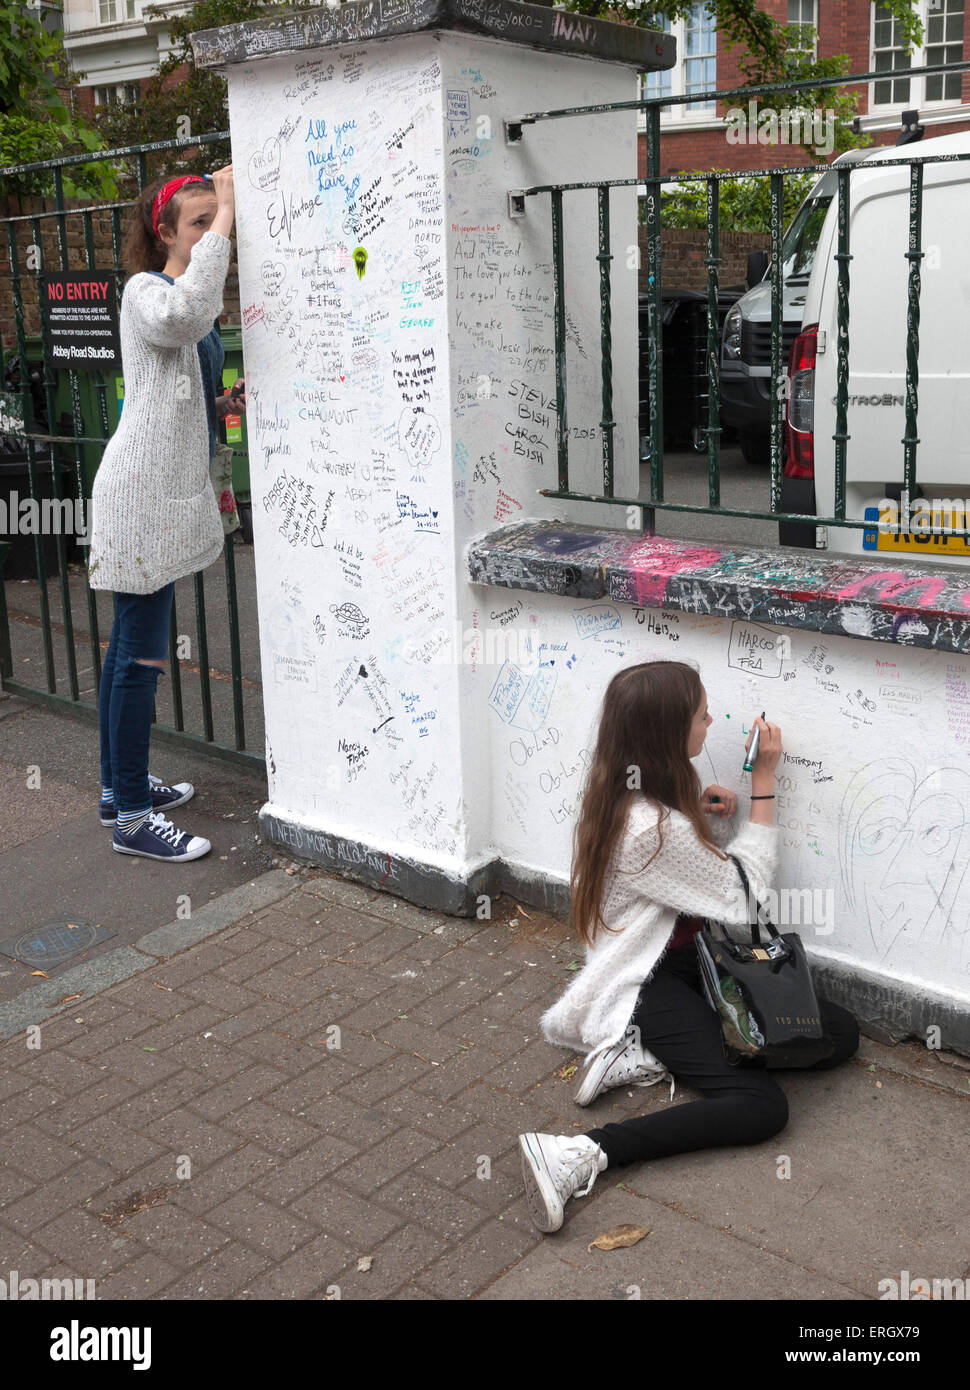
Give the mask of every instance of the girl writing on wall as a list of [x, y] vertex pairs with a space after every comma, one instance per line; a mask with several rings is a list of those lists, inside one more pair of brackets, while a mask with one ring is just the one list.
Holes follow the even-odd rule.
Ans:
[[90, 587], [114, 593], [114, 620], [99, 687], [101, 754], [101, 824], [113, 827], [113, 849], [122, 853], [171, 862], [197, 859], [212, 849], [209, 840], [176, 828], [164, 814], [195, 795], [191, 783], [165, 784], [149, 774], [149, 741], [156, 687], [168, 656], [170, 618], [175, 581], [213, 564], [223, 549], [224, 529], [209, 473], [220, 417], [246, 407], [238, 381], [231, 395], [219, 396], [224, 352], [218, 332], [234, 217], [233, 169], [229, 165], [211, 175], [159, 179], [144, 189], [135, 205], [124, 248], [126, 282], [119, 314], [125, 400], [118, 427], [105, 449], [92, 489], [92, 524], [88, 570]]
[[[719, 1018], [702, 993], [693, 938], [706, 918], [746, 926], [750, 909], [729, 851], [743, 864], [756, 898], [765, 895], [776, 865], [778, 832], [774, 824], [774, 772], [782, 751], [779, 726], [758, 719], [760, 746], [751, 776], [750, 820], [722, 850], [708, 818], [732, 816], [739, 801], [732, 791], [714, 784], [703, 790], [691, 760], [700, 754], [712, 719], [698, 672], [684, 663], [659, 661], [626, 667], [614, 676], [605, 692], [596, 745], [575, 830], [571, 888], [574, 921], [586, 949], [586, 965], [540, 1021], [547, 1041], [586, 1053], [586, 1066], [575, 1103], [584, 1106], [617, 1085], [649, 1085], [671, 1074], [705, 1098], [568, 1136], [529, 1132], [518, 1139], [527, 1201], [533, 1223], [544, 1232], [558, 1230], [569, 1197], [588, 1194], [603, 1169], [709, 1147], [756, 1143], [783, 1130], [788, 1118], [787, 1097], [772, 1076], [756, 1065], [726, 1061]], [[810, 1069], [829, 1069], [855, 1054], [859, 1036], [856, 1021], [846, 1010], [819, 997], [821, 1017], [835, 1043], [833, 1054]]]

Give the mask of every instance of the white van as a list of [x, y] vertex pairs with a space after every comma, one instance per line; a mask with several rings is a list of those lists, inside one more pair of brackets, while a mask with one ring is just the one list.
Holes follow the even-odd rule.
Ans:
[[[886, 160], [970, 153], [970, 132], [960, 132], [902, 147], [883, 147], [869, 154], [850, 174], [847, 446], [845, 482], [845, 517], [873, 520], [871, 530], [816, 526], [816, 544], [830, 552], [970, 564], [970, 536], [953, 502], [970, 507], [970, 160], [923, 166], [918, 344], [916, 495], [908, 499], [911, 516], [926, 516], [895, 534], [877, 524], [902, 518], [907, 499], [901, 497], [904, 470], [910, 166], [879, 168]], [[838, 198], [828, 207], [806, 294], [802, 330], [790, 353], [783, 510], [826, 516], [835, 514], [835, 450], [837, 362]], [[929, 512], [938, 500], [945, 515], [936, 516], [937, 530], [957, 524], [960, 534], [931, 533]], [[896, 517], [884, 503], [897, 502]]]

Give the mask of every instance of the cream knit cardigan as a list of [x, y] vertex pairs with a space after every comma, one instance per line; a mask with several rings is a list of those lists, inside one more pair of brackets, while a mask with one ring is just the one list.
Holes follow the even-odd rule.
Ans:
[[[732, 860], [723, 860], [701, 842], [688, 818], [668, 808], [662, 826], [662, 849], [645, 869], [658, 844], [658, 812], [644, 797], [631, 800], [625, 828], [611, 860], [604, 888], [602, 914], [606, 925], [619, 930], [614, 934], [600, 930], [586, 951], [586, 962], [559, 1000], [541, 1016], [540, 1025], [547, 1042], [586, 1054], [586, 1060], [625, 1035], [642, 985], [654, 972], [665, 953], [679, 913], [709, 917], [740, 927], [750, 920], [740, 901], [741, 878]], [[770, 885], [777, 861], [777, 827], [748, 822], [722, 849], [737, 856], [748, 874], [752, 892], [762, 899]], [[649, 1081], [672, 1080], [668, 1071], [655, 1057], [656, 1071]], [[712, 817], [711, 826], [716, 839], [724, 828]]]
[[171, 285], [156, 276], [138, 272], [125, 285], [120, 312], [120, 336], [126, 396], [118, 427], [106, 447], [92, 489], [91, 539], [88, 570], [90, 587], [145, 595], [215, 562], [224, 545], [224, 530], [209, 473], [209, 435], [197, 345], [210, 331], [223, 306], [223, 291], [230, 258], [230, 241], [210, 230], [193, 246], [188, 267]]

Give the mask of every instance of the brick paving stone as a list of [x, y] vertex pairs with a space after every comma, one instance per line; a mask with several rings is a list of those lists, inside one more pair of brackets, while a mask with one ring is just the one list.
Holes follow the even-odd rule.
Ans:
[[22, 1073], [33, 1083], [59, 1092], [64, 1095], [74, 1094], [92, 1084], [100, 1077], [96, 1066], [65, 1053], [54, 1047], [46, 1046], [30, 1054], [30, 1061]]
[[287, 1005], [279, 1000], [266, 999], [249, 1007], [239, 1014], [225, 1019], [215, 1024], [208, 1030], [215, 1039], [231, 1047], [240, 1039], [250, 1037], [274, 1026], [288, 1011]]
[[279, 1087], [287, 1081], [287, 1074], [274, 1067], [259, 1063], [252, 1065], [252, 1059], [247, 1056], [246, 1060], [250, 1063], [246, 1069], [238, 1072], [227, 1080], [190, 1098], [191, 1108], [210, 1121], [217, 1121], [248, 1103]]
[[368, 1106], [390, 1094], [408, 1086], [414, 1080], [427, 1072], [429, 1064], [416, 1057], [403, 1053], [390, 1053], [386, 1062], [372, 1070], [354, 1076], [345, 1082], [343, 1089], [355, 1103]]
[[270, 1268], [270, 1261], [267, 1256], [259, 1254], [240, 1244], [233, 1242], [217, 1251], [164, 1290], [164, 1301], [216, 1300], [233, 1298], [242, 1292], [251, 1281]]
[[[355, 1156], [358, 1151], [354, 1145], [335, 1135], [324, 1135], [310, 1144], [288, 1160], [266, 1168], [254, 1178], [251, 1184], [252, 1189], [262, 1197], [282, 1207], [288, 1206], [309, 1189], [316, 1186], [331, 1172]], [[326, 1225], [319, 1221], [318, 1226]]]
[[[6, 1101], [11, 1097], [28, 1089], [31, 1084], [29, 1077], [14, 1071], [11, 1066], [4, 1071], [0, 1073], [0, 1104]], [[4, 1056], [0, 1052], [0, 1064], [4, 1064]]]
[[89, 1021], [77, 1028], [73, 1036], [63, 1041], [58, 1034], [58, 1052], [66, 1052], [73, 1058], [99, 1062], [102, 1053], [119, 1042], [134, 1037], [160, 1023], [155, 1016], [129, 1009], [124, 1011], [120, 1016], [100, 1025], [94, 1025]]
[[285, 1082], [264, 1099], [276, 1109], [301, 1115], [310, 1110], [327, 1097], [331, 1090], [335, 1089], [356, 1074], [354, 1070], [342, 1062], [338, 1054], [324, 1050], [315, 1068]]
[[109, 1228], [86, 1211], [75, 1209], [63, 1213], [37, 1231], [34, 1237], [43, 1247], [81, 1273], [82, 1277], [100, 1279], [121, 1266], [132, 1261], [144, 1252], [144, 1248], [128, 1234], [123, 1233], [119, 1228]]
[[[44, 1271], [58, 1267], [64, 1267], [64, 1263], [48, 1249], [41, 1246], [35, 1238], [29, 1238], [6, 1226], [0, 1220], [0, 1267], [5, 1271], [16, 1269], [24, 1277], [41, 1277]], [[74, 1270], [75, 1276], [79, 1272]]]
[[259, 1100], [254, 1100], [224, 1119], [223, 1125], [247, 1138], [254, 1139], [272, 1152], [292, 1154], [318, 1136], [318, 1131], [302, 1120], [273, 1109]]
[[412, 1169], [381, 1188], [373, 1195], [387, 1210], [400, 1210], [409, 1223], [417, 1223], [431, 1230], [445, 1241], [454, 1242], [463, 1240], [488, 1219], [488, 1213], [479, 1205], [416, 1172]]
[[451, 1101], [468, 1088], [470, 1084], [482, 1078], [489, 1079], [501, 1061], [483, 1047], [469, 1047], [450, 1058], [412, 1083], [410, 1088], [424, 1095], [433, 1096], [443, 1101]]
[[[285, 963], [262, 971], [249, 981], [250, 987], [273, 1000], [277, 1015], [318, 999], [321, 993], [322, 980], [316, 978], [317, 971], [327, 968], [315, 963], [294, 968], [291, 956]], [[324, 976], [326, 987], [330, 986], [329, 978]]]
[[[334, 906], [323, 921], [329, 930], [339, 930], [352, 939], [361, 942], [369, 938], [380, 936], [386, 929], [388, 924], [386, 918], [379, 913], [372, 912], [372, 902], [367, 902], [358, 910], [338, 905]], [[421, 933], [414, 932], [415, 937]]]
[[216, 1080], [227, 1081], [252, 1064], [248, 1054], [236, 1053], [229, 1044], [214, 1036], [207, 1038], [203, 1034], [192, 1035], [156, 1054], [182, 1071], [187, 1069], [202, 1077], [209, 1086]]
[[[246, 1055], [253, 1061], [258, 1060], [274, 1067], [292, 1078], [296, 1078], [319, 1065], [321, 1052], [327, 1052], [326, 1048], [312, 1045], [311, 1041], [292, 1037], [276, 1030], [270, 1031], [265, 1030], [233, 1040], [233, 1049], [237, 1054]], [[287, 1027], [287, 1021], [285, 1017], [278, 1022], [277, 1028]]]
[[151, 1299], [170, 1296], [164, 1291], [180, 1276], [181, 1268], [153, 1253], [146, 1253], [123, 1268], [114, 1272], [98, 1284], [96, 1291], [99, 1300]]
[[63, 1103], [65, 1097], [60, 1093], [45, 1086], [32, 1085], [27, 1089], [10, 1096], [3, 1104], [3, 1120], [5, 1127], [11, 1127], [34, 1120], [42, 1121], [49, 1113]]
[[333, 1095], [304, 1106], [302, 1114], [306, 1119], [324, 1133], [337, 1135], [353, 1145], [359, 1152], [368, 1149], [394, 1131], [395, 1123], [376, 1106], [370, 1109], [358, 1106], [340, 1096]]
[[292, 1208], [308, 1217], [351, 1249], [357, 1249], [364, 1253], [404, 1224], [404, 1215], [398, 1210], [388, 1210], [374, 1197], [362, 1199], [334, 1179], [328, 1177], [322, 1180], [292, 1201]]
[[428, 1063], [442, 1063], [461, 1054], [463, 1050], [458, 1041], [437, 1032], [432, 1028], [409, 1017], [394, 1020], [380, 1030], [380, 1040], [388, 1043], [396, 1049], [418, 1055]]
[[515, 938], [513, 930], [502, 924], [483, 924], [482, 929], [471, 939], [475, 942], [473, 949], [485, 953], [502, 953], [512, 944]]
[[162, 1202], [127, 1218], [119, 1229], [129, 1234], [143, 1246], [184, 1269], [194, 1265], [228, 1242], [228, 1237], [224, 1231], [168, 1203]]
[[163, 1146], [153, 1139], [136, 1132], [107, 1115], [102, 1115], [70, 1132], [70, 1142], [79, 1158], [86, 1155], [98, 1161], [111, 1163], [115, 1167], [130, 1169], [142, 1167], [163, 1152]]
[[481, 1156], [487, 1157], [493, 1172], [499, 1160], [517, 1147], [517, 1137], [492, 1126], [478, 1123], [458, 1135], [440, 1150], [415, 1164], [415, 1171], [434, 1181], [440, 1182], [453, 1189], [458, 1189], [471, 1178], [475, 1178]]
[[412, 1017], [438, 1028], [443, 1024], [456, 1018], [474, 1004], [480, 1001], [483, 987], [474, 979], [464, 978], [457, 980], [428, 998], [418, 1001], [409, 1011]]
[[[106, 998], [112, 1003], [138, 1013], [149, 1013], [165, 1022], [175, 1012], [188, 1012], [197, 1002], [176, 989], [172, 981], [156, 974], [156, 970], [166, 970], [167, 966], [162, 965], [108, 989], [98, 998]], [[189, 951], [184, 969], [198, 970]], [[161, 989], [155, 987], [156, 981], [167, 988]]]
[[[339, 1025], [341, 1030], [339, 1037], [340, 1047], [327, 1051], [327, 1057], [339, 1058], [347, 1065], [352, 1067], [360, 1074], [367, 1069], [381, 1066], [393, 1056], [397, 1050], [382, 1041], [371, 1032], [363, 1032], [350, 1027], [344, 1021]], [[318, 1051], [325, 1052], [322, 1046]]]
[[476, 919], [464, 919], [455, 917], [447, 919], [442, 925], [434, 928], [431, 934], [454, 945], [461, 945], [474, 938], [483, 929], [482, 922]]
[[404, 948], [394, 958], [395, 962], [403, 965], [407, 962], [415, 960], [422, 963], [429, 964], [439, 960], [449, 964], [456, 952], [455, 945], [433, 934], [418, 937], [412, 945]]
[[260, 1253], [268, 1254], [274, 1262], [283, 1260], [314, 1236], [320, 1234], [320, 1227], [294, 1212], [264, 1200], [250, 1191], [238, 1192], [207, 1213], [205, 1221], [222, 1229], [234, 1240], [244, 1244]]
[[262, 977], [263, 973], [296, 955], [296, 950], [287, 943], [270, 940], [262, 940], [246, 951], [240, 950], [218, 967], [216, 973], [235, 983], [242, 983], [256, 976]]
[[213, 972], [221, 965], [234, 959], [234, 954], [211, 938], [200, 942], [190, 949], [179, 953], [160, 964], [152, 973], [151, 988], [156, 981], [177, 991], [181, 990], [185, 985]]
[[118, 1103], [113, 1118], [137, 1131], [146, 1125], [180, 1107], [194, 1097], [203, 1093], [207, 1080], [198, 1073], [191, 1071], [181, 1071], [158, 1083], [145, 1088]]
[[354, 956], [366, 964], [373, 965], [384, 963], [402, 950], [413, 944], [417, 934], [411, 930], [386, 923], [382, 931], [363, 940], [354, 950]]
[[172, 1112], [146, 1127], [146, 1133], [165, 1151], [178, 1158], [187, 1157], [193, 1165], [208, 1165], [239, 1147], [239, 1138], [237, 1134], [217, 1125], [210, 1120], [201, 1118], [186, 1107]]
[[443, 1103], [435, 1098], [404, 1089], [385, 1098], [374, 1107], [397, 1125], [407, 1125], [442, 1142], [447, 1142], [476, 1124], [476, 1117], [462, 1110], [453, 1103]]
[[454, 1250], [446, 1253], [429, 1268], [415, 1275], [413, 1283], [441, 1299], [469, 1299], [482, 1290], [515, 1264], [544, 1238], [533, 1227], [530, 1234], [524, 1230], [506, 1228], [497, 1222], [489, 1222], [486, 1226], [473, 1233]]
[[77, 1163], [82, 1156], [63, 1142], [31, 1124], [27, 1123], [0, 1136], [0, 1162], [11, 1164], [20, 1171], [36, 1179], [46, 1180], [51, 1178]]
[[254, 981], [252, 989], [221, 979], [212, 972], [208, 972], [198, 978], [186, 982], [181, 991], [194, 1001], [201, 1000], [223, 1011], [223, 1017], [234, 1017], [244, 1012], [248, 1007], [261, 1001], [262, 996], [258, 989], [258, 980]]
[[157, 1084], [174, 1075], [180, 1068], [178, 1055], [179, 1048], [171, 1048], [162, 1053], [147, 1052], [135, 1041], [119, 1044], [109, 1052], [103, 1055], [105, 1065], [112, 1073], [130, 1081], [139, 1082], [146, 1087], [153, 1083]]
[[511, 1214], [528, 1218], [520, 1170], [513, 1176], [498, 1166], [493, 1166], [489, 1179], [468, 1178], [456, 1189], [459, 1194], [484, 1206], [495, 1216]]
[[505, 1129], [514, 1139], [520, 1133], [541, 1128], [541, 1121], [546, 1117], [538, 1115], [534, 1107], [486, 1084], [479, 1082], [469, 1087], [455, 1098], [455, 1103], [478, 1116], [480, 1120], [498, 1129]]
[[4, 1216], [7, 1206], [20, 1201], [24, 1197], [38, 1189], [38, 1180], [20, 1172], [8, 1164], [0, 1164], [0, 1217]]
[[419, 1159], [434, 1151], [438, 1146], [434, 1140], [414, 1130], [402, 1129], [390, 1134], [359, 1157], [337, 1170], [339, 1184], [348, 1186], [361, 1195], [367, 1195], [409, 1167]]
[[290, 913], [280, 912], [277, 907], [259, 919], [259, 931], [269, 939], [281, 941], [292, 946], [297, 946], [311, 942], [324, 930], [322, 923], [318, 926], [311, 920]]
[[300, 1248], [295, 1254], [248, 1282], [245, 1296], [257, 1299], [307, 1299], [318, 1290], [339, 1282], [339, 1274], [353, 1254], [346, 1246], [328, 1234], [321, 1234]]
[[141, 1046], [153, 1046], [158, 1053], [191, 1037], [199, 1037], [221, 1019], [222, 1013], [206, 1004], [199, 1004], [186, 1013], [173, 1016], [164, 1022], [153, 1018], [148, 1021], [148, 1027], [138, 1034], [138, 1039]]
[[356, 1301], [363, 1299], [379, 1300], [390, 1297], [402, 1286], [415, 1280], [415, 1272], [432, 1265], [447, 1251], [447, 1245], [438, 1237], [418, 1225], [407, 1225], [379, 1243], [358, 1251], [359, 1255], [370, 1255], [373, 1263], [367, 1272], [356, 1271], [356, 1260], [341, 1270], [335, 1282], [339, 1284], [343, 1299]]
[[[548, 1081], [552, 1072], [561, 1064], [558, 1059], [557, 1050], [543, 1039], [528, 1044], [523, 1050], [504, 1061], [489, 1077], [491, 1084], [518, 1096], [528, 1095], [541, 1081]], [[566, 1089], [563, 1082], [557, 1078], [556, 1087]]]
[[359, 1007], [359, 1001], [336, 992], [321, 993], [318, 1000], [284, 1016], [279, 1022], [275, 1030], [281, 1035], [305, 1040], [319, 1038], [331, 1023], [342, 1024], [345, 1017]]
[[111, 1168], [92, 1159], [83, 1159], [56, 1177], [45, 1181], [19, 1200], [5, 1203], [2, 1212], [5, 1223], [27, 1235], [63, 1212], [78, 1205], [86, 1198], [107, 1187], [114, 1177]]
[[190, 1177], [180, 1182], [177, 1194], [173, 1194], [172, 1200], [176, 1206], [194, 1215], [205, 1216], [208, 1211], [224, 1202], [228, 1197], [266, 1175], [277, 1171], [282, 1161], [280, 1157], [252, 1142], [244, 1141], [234, 1150], [209, 1163], [193, 1161]]
[[521, 1024], [490, 1023], [482, 1017], [481, 1006], [477, 1006], [467, 1012], [441, 1024], [439, 1030], [469, 1044], [484, 1046], [491, 1053], [503, 1058], [514, 1055], [534, 1040], [539, 1030], [534, 1027], [525, 1032]]
[[330, 991], [357, 1001], [358, 1006], [365, 1005], [390, 988], [390, 982], [375, 969], [369, 967], [369, 963], [363, 960], [358, 961], [349, 955], [320, 967], [321, 982]]
[[416, 1285], [410, 1284], [405, 1286], [388, 1296], [396, 1301], [434, 1301], [434, 1296], [428, 1292], [420, 1289]]

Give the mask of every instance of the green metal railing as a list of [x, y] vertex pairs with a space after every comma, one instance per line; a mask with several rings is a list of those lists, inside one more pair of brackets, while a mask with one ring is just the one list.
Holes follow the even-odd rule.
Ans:
[[[24, 321], [24, 292], [17, 232], [27, 230], [34, 246], [42, 247], [42, 223], [55, 219], [59, 269], [108, 270], [95, 264], [94, 215], [109, 216], [114, 279], [120, 304], [124, 275], [121, 263], [121, 209], [131, 209], [131, 200], [70, 209], [64, 207], [63, 170], [83, 162], [134, 159], [139, 191], [148, 181], [147, 155], [197, 147], [229, 139], [226, 131], [2, 168], [0, 178], [47, 171], [52, 175], [54, 210], [3, 218], [12, 292], [30, 496], [39, 500], [38, 445], [45, 445], [50, 453], [52, 494], [55, 504], [62, 502], [59, 449], [73, 454], [74, 494], [87, 515], [88, 501], [83, 446], [97, 446], [102, 452], [110, 437], [105, 373], [93, 371], [97, 434], [86, 434], [78, 370], [69, 368], [72, 433], [65, 436], [54, 431], [56, 378], [47, 337], [45, 317], [41, 312], [42, 382], [49, 432], [42, 432], [33, 407]], [[235, 761], [263, 766], [263, 755], [246, 751], [244, 684], [242, 671], [237, 582], [234, 544], [228, 539], [223, 551], [227, 594], [233, 737], [231, 744], [216, 742], [204, 575], [193, 575], [202, 728], [199, 733], [186, 729], [182, 675], [176, 653], [180, 624], [173, 599], [170, 629], [173, 726], [156, 725], [156, 731]], [[96, 706], [80, 698], [73, 611], [64, 534], [55, 537], [58, 566], [68, 694], [59, 692], [42, 534], [33, 535], [46, 682], [46, 691], [14, 678], [12, 645], [1, 570], [0, 576], [0, 672], [5, 690], [85, 715], [97, 714]], [[83, 566], [90, 652], [95, 686], [100, 683], [102, 658], [96, 597]], [[73, 217], [83, 226], [85, 266], [70, 265], [67, 223]], [[40, 277], [49, 268], [40, 257], [33, 269], [39, 294]]]
[[[817, 165], [668, 176], [660, 176], [660, 108], [737, 97], [754, 98], [870, 82], [899, 76], [909, 78], [970, 70], [970, 60], [889, 71], [867, 72], [843, 77], [711, 91], [532, 112], [506, 122], [506, 140], [518, 144], [525, 126], [544, 120], [633, 110], [645, 112], [646, 178], [538, 185], [514, 190], [510, 196], [523, 208], [525, 198], [548, 193], [551, 199], [557, 432], [558, 487], [538, 489], [541, 496], [639, 508], [644, 532], [654, 531], [656, 509], [758, 520], [798, 522], [855, 529], [871, 529], [874, 522], [846, 517], [846, 479], [849, 329], [849, 178], [853, 171], [873, 165], [848, 164], [837, 167], [837, 367], [834, 516], [779, 512], [783, 447], [782, 403], [785, 383], [782, 318], [783, 292], [782, 262], [784, 177], [811, 173], [819, 176], [828, 165]], [[718, 322], [719, 186], [723, 179], [762, 178], [770, 180], [770, 256], [768, 277], [771, 289], [770, 388], [770, 512], [720, 506], [720, 335]], [[707, 310], [708, 422], [705, 428], [708, 462], [708, 506], [667, 502], [664, 497], [661, 229], [661, 187], [666, 183], [704, 182], [707, 196]], [[649, 499], [615, 496], [613, 475], [612, 350], [609, 263], [609, 189], [645, 185], [649, 404]], [[598, 202], [603, 400], [603, 491], [599, 495], [569, 489], [563, 237], [563, 193], [596, 189]], [[907, 155], [878, 161], [879, 170], [901, 164], [910, 166], [908, 269], [904, 459], [904, 485], [913, 497], [916, 487], [920, 273], [923, 164], [969, 160], [970, 153], [932, 156]]]

